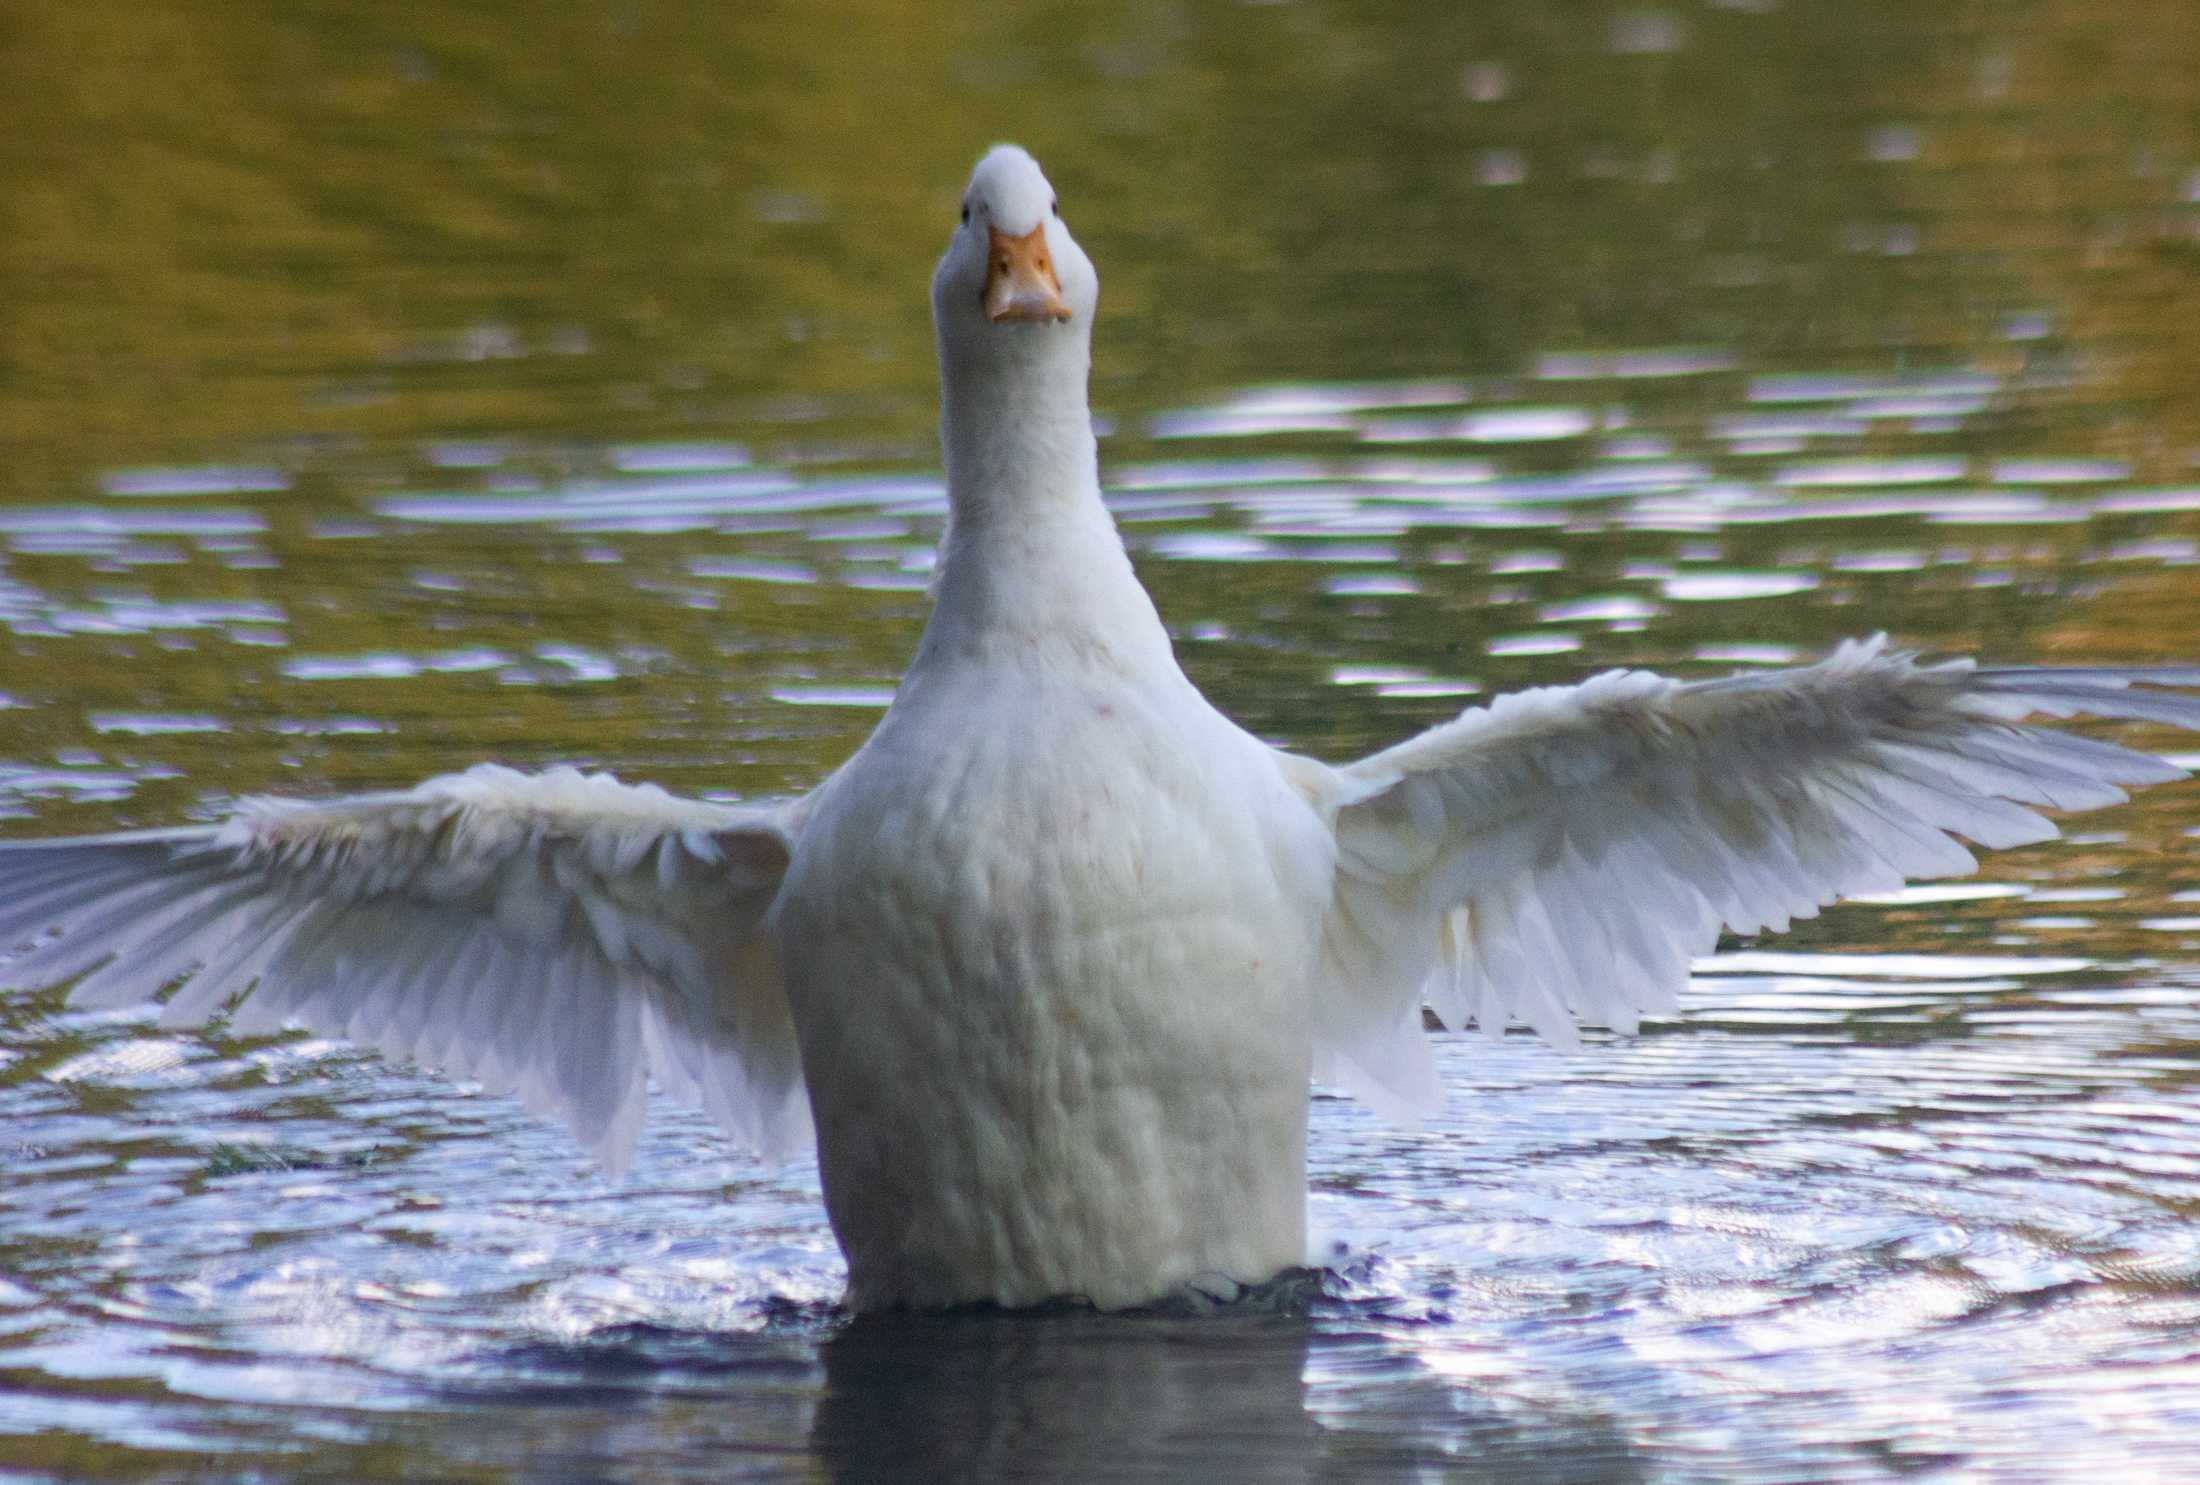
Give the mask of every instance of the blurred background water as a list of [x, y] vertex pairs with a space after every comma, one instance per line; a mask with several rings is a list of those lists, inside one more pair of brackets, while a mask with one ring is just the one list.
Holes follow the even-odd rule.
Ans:
[[[1094, 382], [1110, 497], [1196, 681], [1262, 736], [1332, 759], [1385, 743], [1491, 693], [1628, 663], [1700, 675], [1806, 657], [1853, 632], [2008, 661], [2191, 661], [2200, 650], [2200, 12], [2180, 0], [1370, 4], [677, 5], [649, 0], [427, 7], [316, 0], [181, 7], [78, 0], [0, 7], [0, 629], [0, 817], [19, 835], [201, 819], [240, 793], [391, 787], [480, 759], [585, 762], [722, 798], [804, 789], [864, 736], [913, 646], [942, 509], [925, 285], [972, 158], [1000, 137], [1037, 151], [1104, 280]], [[2200, 788], [2169, 786], [2040, 846], [1705, 961], [1682, 1020], [1564, 1057], [1529, 1039], [1442, 1038], [1450, 1111], [1418, 1133], [1317, 1104], [1313, 1212], [1336, 1273], [1282, 1312], [1121, 1322], [1080, 1316], [846, 1327], [830, 1309], [842, 1276], [808, 1165], [763, 1169], [667, 1107], [618, 1187], [510, 1104], [316, 1040], [163, 1035], [145, 1015], [69, 1012], [56, 991], [0, 996], [0, 1477], [31, 1479], [1133, 1478], [1616, 1480], [2200, 1478]]]

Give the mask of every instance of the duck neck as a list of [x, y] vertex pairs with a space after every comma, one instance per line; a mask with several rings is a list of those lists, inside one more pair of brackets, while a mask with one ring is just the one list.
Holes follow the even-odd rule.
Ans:
[[941, 438], [947, 469], [953, 533], [971, 536], [1047, 524], [1059, 519], [1100, 511], [1096, 445], [1086, 399], [1086, 358], [1080, 345], [1040, 345], [1025, 354], [980, 367], [960, 367], [943, 357]]
[[950, 517], [941, 552], [928, 643], [971, 639], [987, 634], [1074, 631], [1110, 650], [1168, 652], [1168, 640], [1150, 600], [1139, 584], [1099, 491], [1096, 444], [1086, 398], [1087, 351], [1065, 334], [1062, 341], [1034, 336], [1029, 355], [996, 359], [983, 366], [959, 366], [943, 355], [942, 440], [947, 468]]

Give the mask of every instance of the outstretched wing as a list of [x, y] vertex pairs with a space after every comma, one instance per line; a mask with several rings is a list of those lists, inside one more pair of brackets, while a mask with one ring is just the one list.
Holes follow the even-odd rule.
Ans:
[[2200, 699], [2166, 687], [2200, 687], [2200, 669], [1986, 669], [1965, 661], [1923, 666], [1878, 638], [1845, 644], [1817, 665], [1685, 685], [1647, 672], [1612, 671], [1579, 685], [1512, 694], [1340, 771], [1338, 885], [1327, 925], [1326, 1047], [1329, 1075], [1404, 1112], [1430, 1104], [1439, 1092], [1418, 1019], [1423, 999], [1453, 1026], [1472, 1018], [1494, 1036], [1516, 1015], [1560, 1046], [1574, 1046], [1577, 1021], [1633, 1030], [1642, 1014], [1673, 1012], [1691, 960], [1714, 947], [1721, 924], [1741, 933], [1780, 929], [1844, 895], [1892, 889], [1911, 876], [1967, 874], [1977, 861], [1953, 836], [1995, 848], [2052, 838], [2057, 828], [2032, 808], [2089, 809], [2124, 799], [2121, 787], [2183, 776], [2157, 756], [2020, 723], [2027, 717], [2087, 714], [2200, 728]]
[[750, 809], [687, 800], [564, 767], [532, 776], [489, 764], [402, 791], [315, 803], [249, 798], [220, 825], [0, 844], [0, 951], [25, 950], [0, 968], [0, 984], [43, 985], [80, 975], [71, 1005], [130, 1004], [188, 976], [161, 1014], [164, 1026], [199, 1025], [247, 987], [232, 1024], [241, 1032], [267, 1031], [292, 1020], [516, 1093], [535, 1111], [560, 1116], [612, 1172], [623, 1169], [639, 1132], [648, 1074], [750, 1145], [776, 1155], [806, 1143], [810, 1129], [795, 1040], [775, 961], [757, 929], [787, 867], [802, 803]]

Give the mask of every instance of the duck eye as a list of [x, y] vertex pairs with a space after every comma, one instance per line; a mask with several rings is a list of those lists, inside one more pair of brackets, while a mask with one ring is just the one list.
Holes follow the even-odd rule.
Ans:
[[962, 206], [961, 213], [961, 221], [966, 224], [971, 220], [971, 209], [967, 203]]
[[1050, 199], [1050, 213], [1058, 218], [1060, 214], [1058, 204], [1058, 198], [1054, 199]]

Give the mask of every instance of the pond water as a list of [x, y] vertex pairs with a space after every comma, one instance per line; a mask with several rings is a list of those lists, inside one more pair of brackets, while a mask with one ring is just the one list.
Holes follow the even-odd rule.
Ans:
[[[971, 159], [996, 136], [1036, 149], [1104, 280], [1095, 382], [1110, 500], [1196, 681], [1263, 737], [1344, 759], [1504, 690], [1632, 663], [1703, 675], [1806, 658], [1857, 632], [2010, 662], [2191, 662], [2200, 641], [2200, 15], [2181, 5], [1400, 4], [855, 6], [829, 29], [795, 6], [479, 5], [416, 17], [359, 0], [181, 15], [87, 0], [13, 16], [0, 70], [38, 108], [0, 146], [12, 224], [0, 240], [0, 819], [17, 836], [203, 819], [240, 794], [390, 787], [479, 760], [583, 762], [726, 799], [807, 788], [872, 726], [915, 642], [942, 506], [923, 287]], [[1705, 960], [1679, 1018], [1563, 1056], [1530, 1038], [1439, 1038], [1448, 1112], [1410, 1133], [1328, 1097], [1314, 1111], [1312, 1208], [1326, 1274], [1232, 1314], [846, 1323], [813, 1168], [759, 1166], [668, 1105], [618, 1185], [513, 1104], [319, 1040], [162, 1034], [147, 1014], [68, 1011], [58, 990], [0, 994], [0, 1477], [30, 1479], [1366, 1478], [1552, 1480], [2200, 1479], [2200, 785], [2168, 785], [1957, 883], [1926, 883]], [[2200, 764], [2200, 743], [2139, 729], [2124, 736]]]

